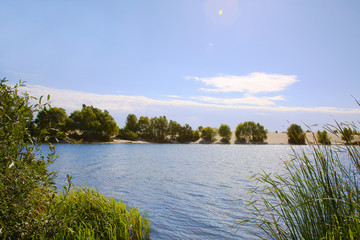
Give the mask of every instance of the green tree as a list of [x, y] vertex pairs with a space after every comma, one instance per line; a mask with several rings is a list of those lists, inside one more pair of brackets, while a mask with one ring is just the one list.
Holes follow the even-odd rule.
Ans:
[[235, 133], [236, 138], [238, 143], [263, 143], [265, 139], [266, 141], [267, 135], [267, 131], [263, 126], [258, 123], [255, 123], [251, 121], [250, 121], [239, 124], [237, 127]]
[[324, 130], [322, 131], [317, 131], [317, 141], [321, 144], [326, 145], [330, 145], [331, 143], [331, 141], [329, 137], [327, 132]]
[[352, 143], [352, 142], [354, 138], [354, 133], [352, 129], [348, 128], [342, 128], [341, 130], [340, 128], [341, 134], [341, 139], [347, 143], [348, 144]]
[[231, 138], [231, 134], [232, 134], [231, 130], [229, 126], [225, 124], [221, 124], [219, 128], [219, 134], [222, 138], [221, 141], [225, 143], [229, 143]]
[[122, 129], [120, 129], [118, 137], [119, 137], [122, 139], [130, 140], [135, 141], [138, 137], [137, 130], [138, 132], [138, 120], [135, 114], [129, 114], [127, 117], [125, 124], [125, 127]]
[[69, 121], [69, 119], [67, 115], [65, 110], [61, 108], [51, 107], [49, 109], [45, 108], [39, 112], [35, 120], [35, 122], [37, 126], [37, 130], [41, 132], [40, 135], [45, 138], [45, 140], [53, 141], [57, 141], [57, 135], [58, 137], [61, 132], [66, 132], [66, 128]]
[[166, 117], [164, 116], [160, 117], [154, 117], [150, 119], [150, 139], [156, 142], [158, 142], [162, 143], [166, 142], [168, 127], [168, 121]]
[[136, 133], [138, 129], [138, 120], [136, 116], [137, 115], [131, 114], [130, 113], [127, 117], [125, 125], [125, 129], [134, 133]]
[[178, 123], [176, 121], [170, 120], [168, 128], [168, 132], [170, 139], [174, 141], [178, 140], [178, 135], [179, 137], [180, 133], [182, 126]]
[[291, 124], [287, 130], [288, 140], [289, 144], [305, 144], [305, 134], [300, 126], [296, 124]]
[[80, 131], [81, 133], [80, 137], [85, 140], [90, 141], [109, 141], [112, 137], [118, 133], [119, 129], [115, 121], [108, 111], [103, 111], [103, 112], [99, 109], [92, 106], [86, 106], [84, 103], [81, 111], [74, 111], [70, 116], [71, 121], [70, 122], [71, 130], [76, 131]]
[[213, 128], [209, 127], [206, 127], [202, 129], [201, 134], [201, 138], [206, 141], [211, 143], [215, 141], [216, 140], [215, 135], [216, 137], [216, 132]]
[[138, 121], [138, 135], [143, 139], [149, 140], [150, 136], [150, 121], [148, 117], [142, 116], [141, 116]]
[[178, 139], [179, 142], [184, 143], [189, 142], [196, 141], [200, 138], [199, 134], [200, 135], [198, 131], [193, 131], [191, 126], [188, 124], [183, 125], [185, 126], [181, 126], [179, 134]]

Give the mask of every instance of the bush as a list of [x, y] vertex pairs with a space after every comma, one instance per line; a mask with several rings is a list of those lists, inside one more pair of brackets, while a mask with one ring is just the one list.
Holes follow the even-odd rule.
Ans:
[[129, 130], [125, 129], [120, 129], [118, 137], [121, 139], [129, 140], [133, 141], [137, 140], [138, 136], [137, 134]]
[[263, 126], [258, 123], [255, 123], [251, 121], [252, 122], [245, 122], [238, 125], [235, 132], [235, 135], [238, 143], [263, 143], [264, 141], [267, 137], [267, 130], [265, 130]]
[[292, 160], [284, 164], [285, 174], [280, 175], [264, 173], [259, 175], [255, 178], [259, 187], [253, 191], [252, 201], [249, 206], [253, 214], [253, 218], [244, 220], [240, 224], [244, 224], [249, 221], [256, 224], [271, 239], [358, 239], [360, 235], [360, 182], [358, 181], [360, 173], [360, 151], [359, 146], [349, 145], [338, 147], [329, 147], [318, 143], [298, 152], [294, 151]]
[[301, 144], [305, 144], [305, 134], [300, 126], [296, 124], [291, 124], [287, 130], [288, 140], [289, 144], [296, 144], [300, 145]]
[[54, 187], [52, 181], [54, 177], [54, 173], [47, 171], [47, 165], [51, 163], [55, 158], [54, 148], [50, 148], [51, 153], [47, 156], [42, 155], [40, 149], [41, 142], [31, 136], [28, 128], [31, 124], [33, 113], [38, 112], [43, 107], [40, 103], [35, 105], [30, 105], [29, 101], [30, 97], [28, 94], [19, 92], [19, 87], [22, 86], [21, 82], [13, 87], [6, 85], [6, 79], [2, 79], [0, 85], [0, 239], [9, 239], [30, 238], [39, 234], [47, 231], [47, 221], [52, 217], [48, 212]]

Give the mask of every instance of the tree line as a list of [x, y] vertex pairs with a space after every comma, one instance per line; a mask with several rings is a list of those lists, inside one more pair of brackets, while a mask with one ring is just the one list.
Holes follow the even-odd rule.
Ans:
[[[76, 140], [91, 141], [109, 141], [116, 138], [135, 141], [136, 140], [144, 140], [159, 143], [188, 143], [198, 141], [200, 138], [202, 142], [211, 143], [216, 141], [218, 134], [222, 143], [230, 143], [232, 136], [231, 128], [226, 124], [222, 124], [217, 128], [200, 126], [195, 130], [188, 124], [182, 125], [173, 120], [168, 120], [166, 116], [153, 117], [141, 116], [139, 118], [134, 114], [129, 114], [126, 119], [124, 127], [120, 129], [114, 119], [107, 110], [103, 111], [97, 108], [83, 104], [81, 110], [77, 110], [73, 112], [68, 116], [64, 109], [55, 107], [48, 107], [39, 112], [36, 118], [29, 127], [34, 135], [43, 137], [44, 140], [55, 141], [63, 136]], [[266, 140], [268, 131], [261, 124], [251, 121], [247, 121], [237, 125], [235, 132], [236, 143], [248, 143], [261, 144]], [[287, 130], [288, 140], [289, 144], [305, 144], [306, 140], [305, 133], [299, 125], [295, 124], [291, 124]], [[319, 143], [326, 145], [331, 143], [328, 133], [325, 131], [318, 131], [316, 138]], [[357, 133], [345, 127], [341, 134], [343, 140], [352, 140]]]

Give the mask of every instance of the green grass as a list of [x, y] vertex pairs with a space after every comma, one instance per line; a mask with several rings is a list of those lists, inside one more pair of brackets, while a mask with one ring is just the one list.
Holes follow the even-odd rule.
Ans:
[[[294, 150], [291, 160], [284, 165], [285, 174], [267, 173], [263, 172], [255, 177], [257, 187], [252, 191], [253, 195], [248, 206], [252, 214], [252, 218], [241, 220], [238, 224], [255, 224], [265, 235], [260, 234], [259, 238], [268, 239], [359, 239], [360, 235], [360, 165], [360, 150], [359, 145], [345, 145], [334, 147], [323, 145], [318, 142], [299, 151]], [[337, 127], [341, 132], [344, 126], [338, 123]]]
[[54, 220], [59, 224], [59, 228], [56, 232], [54, 239], [149, 239], [150, 231], [150, 222], [145, 214], [141, 214], [137, 208], [128, 206], [122, 202], [118, 202], [112, 197], [105, 197], [96, 190], [85, 187], [81, 188], [76, 187], [68, 191], [61, 192], [57, 195], [54, 198], [51, 210], [54, 214]]

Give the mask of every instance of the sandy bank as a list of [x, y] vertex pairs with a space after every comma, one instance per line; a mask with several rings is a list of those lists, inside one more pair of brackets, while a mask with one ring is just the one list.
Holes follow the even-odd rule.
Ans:
[[[264, 144], [277, 145], [283, 145], [288, 144], [288, 137], [286, 133], [268, 133], [267, 135], [267, 139], [265, 140]], [[110, 143], [129, 144], [151, 144], [150, 142], [144, 141], [137, 141], [123, 140], [117, 139]], [[329, 133], [330, 140], [333, 145], [340, 144], [345, 143], [341, 140], [341, 136], [338, 134]], [[307, 138], [310, 143], [314, 143], [315, 141], [314, 135], [316, 137], [316, 133], [307, 132], [306, 135]], [[230, 141], [231, 144], [235, 144], [236, 140], [235, 134], [233, 131], [232, 136], [232, 137]], [[220, 136], [216, 136], [216, 141], [212, 144], [222, 144]], [[202, 139], [199, 140], [190, 144], [199, 144], [203, 143]], [[358, 139], [360, 138], [355, 138]]]

